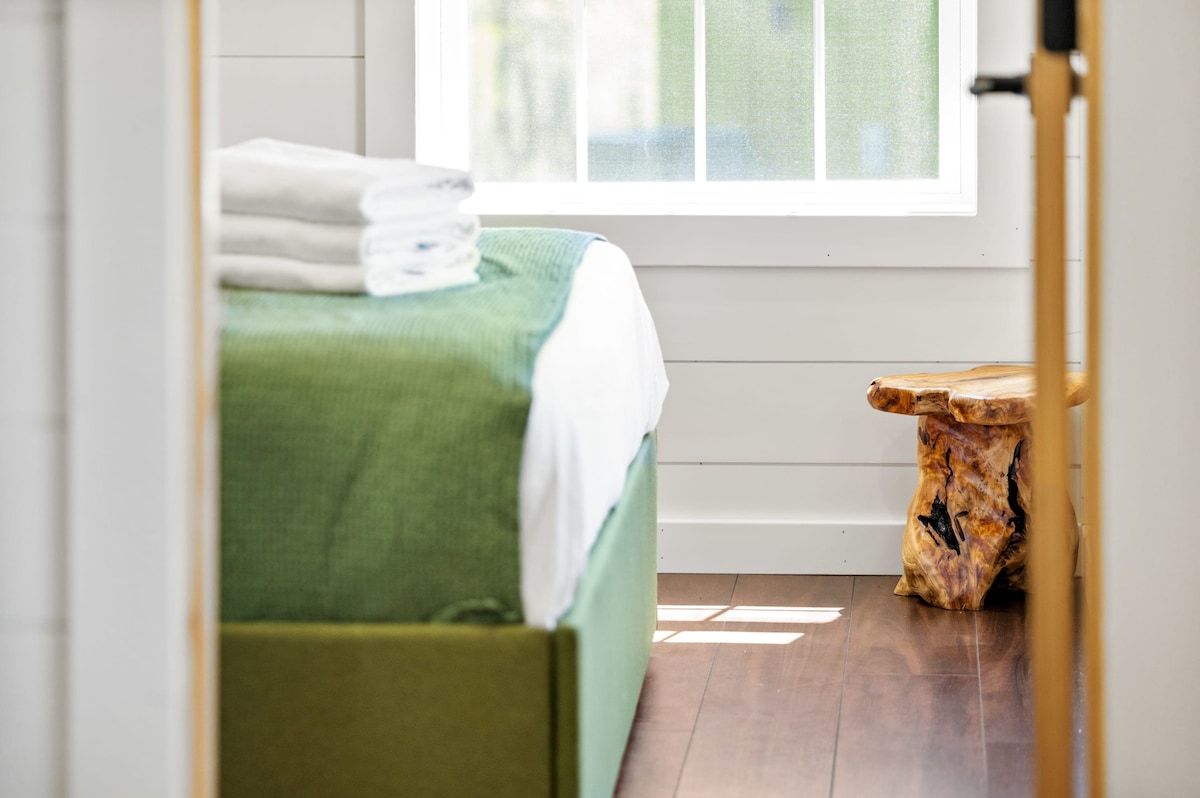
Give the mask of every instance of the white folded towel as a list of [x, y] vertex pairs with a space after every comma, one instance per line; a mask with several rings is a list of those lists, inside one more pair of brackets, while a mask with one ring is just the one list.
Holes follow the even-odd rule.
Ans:
[[480, 219], [476, 216], [453, 211], [412, 217], [400, 222], [362, 225], [322, 223], [283, 217], [226, 213], [221, 216], [219, 249], [221, 253], [266, 255], [320, 263], [378, 266], [415, 266], [463, 245], [474, 243], [480, 234]]
[[269, 139], [256, 139], [218, 150], [222, 208], [223, 212], [282, 216], [323, 222], [357, 224], [393, 220], [396, 216], [453, 209], [474, 192], [472, 177], [464, 171], [421, 164], [409, 159], [364, 157], [353, 153]]
[[366, 293], [376, 296], [393, 296], [477, 283], [480, 254], [476, 246], [470, 245], [446, 258], [431, 262], [427, 268], [420, 270], [403, 268], [305, 262], [290, 258], [241, 254], [221, 254], [216, 257], [221, 282], [224, 286], [286, 291], [356, 294]]

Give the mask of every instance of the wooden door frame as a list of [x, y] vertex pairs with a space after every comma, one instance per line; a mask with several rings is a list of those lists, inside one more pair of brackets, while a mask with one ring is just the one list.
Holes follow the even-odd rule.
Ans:
[[[1102, 798], [1106, 792], [1103, 631], [1103, 607], [1101, 385], [1101, 315], [1102, 259], [1100, 234], [1102, 143], [1102, 34], [1100, 0], [1079, 0], [1080, 47], [1087, 61], [1087, 75], [1077, 80], [1067, 54], [1047, 52], [1039, 38], [1028, 83], [1036, 129], [1035, 353], [1039, 399], [1034, 418], [1034, 476], [1039, 515], [1031, 548], [1031, 617], [1036, 749], [1036, 795], [1063, 796], [1074, 794], [1074, 654], [1076, 622], [1082, 625], [1084, 680], [1083, 703], [1088, 795]], [[1065, 196], [1063, 176], [1064, 124], [1072, 98], [1080, 88], [1087, 103], [1087, 192], [1085, 202], [1085, 339], [1089, 394], [1083, 413], [1083, 557], [1084, 593], [1082, 619], [1075, 618], [1066, 537], [1048, 533], [1067, 524], [1065, 480], [1067, 439], [1063, 381], [1065, 358]]]
[[218, 627], [219, 533], [217, 424], [219, 335], [216, 280], [208, 266], [208, 253], [217, 251], [214, 241], [219, 221], [219, 183], [214, 160], [207, 155], [218, 145], [216, 42], [218, 0], [188, 0], [189, 91], [191, 126], [190, 138], [193, 338], [193, 486], [191, 572], [188, 618], [188, 630], [191, 659], [191, 798], [215, 798], [218, 791]]
[[1072, 669], [1073, 623], [1071, 576], [1074, 570], [1069, 544], [1069, 518], [1066, 476], [1068, 437], [1065, 379], [1066, 349], [1066, 259], [1065, 126], [1073, 92], [1069, 55], [1048, 51], [1039, 37], [1026, 85], [1034, 118], [1035, 142], [1034, 346], [1037, 397], [1032, 418], [1033, 445], [1032, 460], [1035, 504], [1029, 547], [1029, 616], [1036, 742], [1035, 775], [1037, 796], [1069, 796], [1072, 791]]
[[1087, 150], [1084, 168], [1087, 179], [1085, 218], [1085, 351], [1091, 389], [1089, 399], [1083, 411], [1083, 460], [1082, 464], [1084, 533], [1081, 537], [1083, 547], [1084, 597], [1082, 624], [1083, 656], [1085, 683], [1083, 698], [1086, 711], [1085, 743], [1088, 753], [1088, 785], [1091, 798], [1105, 798], [1107, 781], [1104, 642], [1103, 630], [1104, 612], [1102, 494], [1102, 334], [1103, 263], [1101, 241], [1101, 221], [1103, 217], [1102, 171], [1103, 155], [1103, 33], [1101, 0], [1079, 0], [1081, 47], [1087, 62], [1087, 72], [1080, 87], [1087, 104]]

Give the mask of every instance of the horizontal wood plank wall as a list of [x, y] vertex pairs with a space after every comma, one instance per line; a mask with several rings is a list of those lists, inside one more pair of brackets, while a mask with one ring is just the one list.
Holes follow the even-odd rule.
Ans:
[[219, 48], [222, 56], [260, 56], [363, 57], [363, 0], [226, 0], [221, 3]]
[[[1021, 263], [995, 263], [996, 268], [935, 266], [834, 268], [774, 264], [768, 267], [650, 266], [637, 245], [634, 250], [638, 278], [655, 319], [672, 383], [660, 428], [660, 571], [681, 571], [770, 571], [810, 573], [898, 573], [901, 529], [915, 478], [915, 420], [871, 410], [865, 399], [866, 386], [875, 376], [912, 371], [949, 371], [989, 362], [1031, 361], [1031, 274]], [[223, 132], [226, 141], [251, 135], [272, 135], [362, 151], [364, 118], [391, 116], [364, 106], [363, 75], [371, 73], [363, 30], [363, 0], [237, 0], [223, 4]], [[981, 107], [981, 150], [995, 144], [993, 138], [1029, 135], [1024, 101], [1014, 98], [1001, 114]], [[1078, 368], [1080, 225], [1074, 212], [1068, 241], [1072, 286], [1068, 356]], [[1079, 120], [1071, 119], [1068, 139], [1067, 176], [1077, 210], [1081, 187]], [[1008, 52], [981, 54], [980, 68], [1011, 72], [1020, 59]], [[1002, 2], [981, 7], [980, 25], [1011, 10]]]
[[[876, 376], [917, 371], [950, 371], [988, 362], [1028, 362], [1031, 350], [1031, 273], [1024, 269], [641, 268], [637, 275], [656, 322], [672, 386], [660, 427], [660, 571], [721, 571], [736, 563], [739, 572], [898, 573], [903, 522], [915, 480], [915, 419], [874, 411], [865, 400], [866, 386]], [[1078, 469], [1072, 475], [1078, 502]], [[1070, 314], [1077, 330], [1078, 307]], [[1080, 264], [1070, 264], [1074, 280]]]
[[221, 102], [220, 143], [227, 146], [253, 137], [264, 136], [363, 153], [364, 149], [364, 123], [363, 0], [228, 0], [221, 4], [219, 48], [221, 61], [219, 71]]

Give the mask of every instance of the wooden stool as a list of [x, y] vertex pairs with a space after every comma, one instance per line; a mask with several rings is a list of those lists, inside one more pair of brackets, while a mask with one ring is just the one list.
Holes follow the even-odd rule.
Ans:
[[[867, 396], [872, 407], [889, 412], [918, 416], [918, 484], [909, 508], [903, 541], [903, 574], [895, 590], [896, 595], [918, 595], [931, 604], [948, 609], [980, 609], [986, 592], [995, 583], [1011, 589], [1025, 589], [1026, 540], [1030, 532], [1030, 419], [1033, 402], [1033, 368], [1020, 366], [983, 366], [969, 371], [940, 374], [913, 374], [884, 377], [871, 382]], [[1066, 378], [1068, 406], [1078, 405], [1085, 399], [1085, 375], [1070, 372]], [[1076, 520], [1069, 503], [1071, 550], [1077, 546]]]

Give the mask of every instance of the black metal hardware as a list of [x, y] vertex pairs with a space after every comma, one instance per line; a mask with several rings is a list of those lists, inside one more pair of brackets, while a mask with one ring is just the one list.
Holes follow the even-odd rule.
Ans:
[[1059, 53], [1069, 53], [1077, 48], [1077, 19], [1076, 0], [1042, 0], [1042, 42], [1047, 51]]
[[1004, 77], [990, 76], [978, 76], [970, 88], [971, 93], [977, 96], [990, 93], [1009, 93], [1021, 95], [1026, 94], [1025, 85], [1026, 75]]

